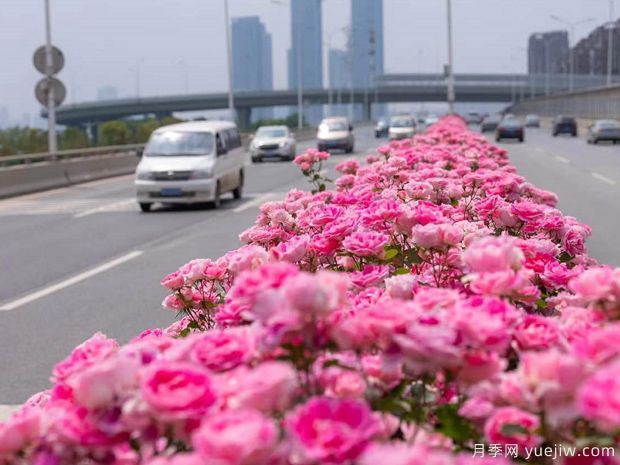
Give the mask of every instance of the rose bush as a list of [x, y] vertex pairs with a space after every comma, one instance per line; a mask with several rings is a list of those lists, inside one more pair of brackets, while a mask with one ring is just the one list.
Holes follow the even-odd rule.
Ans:
[[506, 152], [471, 131], [456, 117], [445, 117], [422, 135], [380, 147], [361, 164], [355, 160], [340, 162], [334, 190], [329, 190], [320, 168], [329, 155], [312, 149], [295, 160], [314, 187], [313, 192], [289, 191], [284, 200], [263, 204], [256, 224], [240, 235], [246, 244], [216, 260], [197, 258], [161, 280], [170, 293], [163, 305], [181, 316], [171, 327], [146, 331], [124, 347], [98, 333], [53, 368], [53, 388], [30, 399], [0, 429], [0, 464], [227, 465], [436, 464], [509, 463], [506, 457], [471, 458], [476, 444], [514, 445], [523, 458], [526, 447], [567, 444], [577, 447], [618, 446], [620, 424], [620, 271], [600, 265], [586, 255], [584, 243], [591, 229], [556, 209], [556, 195], [529, 184], [509, 163]]

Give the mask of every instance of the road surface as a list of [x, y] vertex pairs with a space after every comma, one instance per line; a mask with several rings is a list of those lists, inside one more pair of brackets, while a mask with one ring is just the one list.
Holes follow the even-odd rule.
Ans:
[[[0, 201], [0, 282], [0, 404], [18, 404], [32, 394], [47, 387], [51, 367], [75, 346], [99, 330], [124, 343], [145, 328], [169, 325], [174, 319], [174, 314], [161, 308], [160, 303], [166, 293], [158, 282], [163, 276], [195, 257], [216, 257], [240, 245], [238, 234], [253, 223], [260, 203], [280, 198], [292, 187], [306, 188], [307, 184], [294, 164], [274, 162], [247, 166], [245, 199], [227, 201], [221, 210], [190, 208], [160, 209], [148, 214], [140, 214], [133, 198], [132, 176], [124, 176], [63, 189]], [[561, 210], [593, 226], [594, 234], [589, 243], [590, 254], [604, 262], [620, 266], [620, 248], [614, 243], [620, 223], [620, 146], [588, 146], [583, 139], [552, 138], [545, 129], [527, 131], [525, 144], [506, 142], [499, 144], [508, 148], [513, 163], [529, 181], [559, 194]], [[356, 157], [360, 158], [379, 144], [369, 128], [356, 129]], [[348, 155], [335, 155], [328, 163], [328, 170]], [[298, 152], [316, 142], [299, 143]]]

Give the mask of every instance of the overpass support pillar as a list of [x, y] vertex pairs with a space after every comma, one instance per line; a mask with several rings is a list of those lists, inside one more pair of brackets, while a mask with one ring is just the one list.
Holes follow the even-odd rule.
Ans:
[[236, 108], [237, 115], [238, 125], [240, 129], [247, 129], [250, 127], [251, 119], [251, 107], [240, 107]]
[[370, 121], [371, 119], [371, 115], [372, 103], [369, 98], [368, 101], [364, 102], [363, 105], [363, 120], [366, 121]]

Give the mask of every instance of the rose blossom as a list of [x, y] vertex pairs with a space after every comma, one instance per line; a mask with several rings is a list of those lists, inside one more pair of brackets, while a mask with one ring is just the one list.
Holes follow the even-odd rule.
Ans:
[[273, 422], [257, 411], [251, 410], [234, 410], [225, 412], [219, 412], [205, 417], [200, 426], [192, 435], [192, 443], [199, 457], [206, 463], [210, 465], [267, 465], [278, 441], [278, 431]]
[[534, 433], [540, 425], [540, 421], [537, 416], [514, 407], [501, 407], [494, 411], [485, 423], [484, 432], [489, 443], [505, 445], [510, 444], [515, 444], [522, 448], [529, 448], [538, 446], [543, 439]]
[[380, 423], [365, 403], [351, 400], [340, 400], [321, 397], [315, 397], [299, 407], [285, 418], [285, 428], [293, 442], [292, 462], [302, 464], [344, 464], [356, 459], [365, 448], [368, 443], [380, 431]]
[[346, 250], [356, 255], [364, 257], [381, 256], [383, 255], [383, 247], [388, 243], [389, 239], [385, 234], [368, 231], [359, 231], [351, 234], [343, 241], [343, 245]]
[[165, 417], [184, 418], [197, 417], [204, 414], [216, 401], [215, 395], [212, 389], [210, 376], [206, 370], [198, 366], [182, 362], [158, 362], [148, 367], [141, 383], [141, 393], [143, 398], [153, 411]]

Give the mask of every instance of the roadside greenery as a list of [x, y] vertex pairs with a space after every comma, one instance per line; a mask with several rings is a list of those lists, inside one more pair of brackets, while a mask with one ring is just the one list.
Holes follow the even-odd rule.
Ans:
[[[76, 149], [89, 147], [138, 143], [146, 142], [152, 131], [161, 126], [178, 122], [183, 120], [172, 117], [167, 117], [160, 120], [153, 118], [134, 120], [116, 120], [103, 123], [98, 127], [97, 143], [92, 143], [86, 131], [79, 127], [67, 127], [58, 134], [58, 145], [60, 150]], [[38, 128], [22, 127], [8, 128], [0, 131], [0, 156], [31, 153], [47, 152], [47, 131]]]

